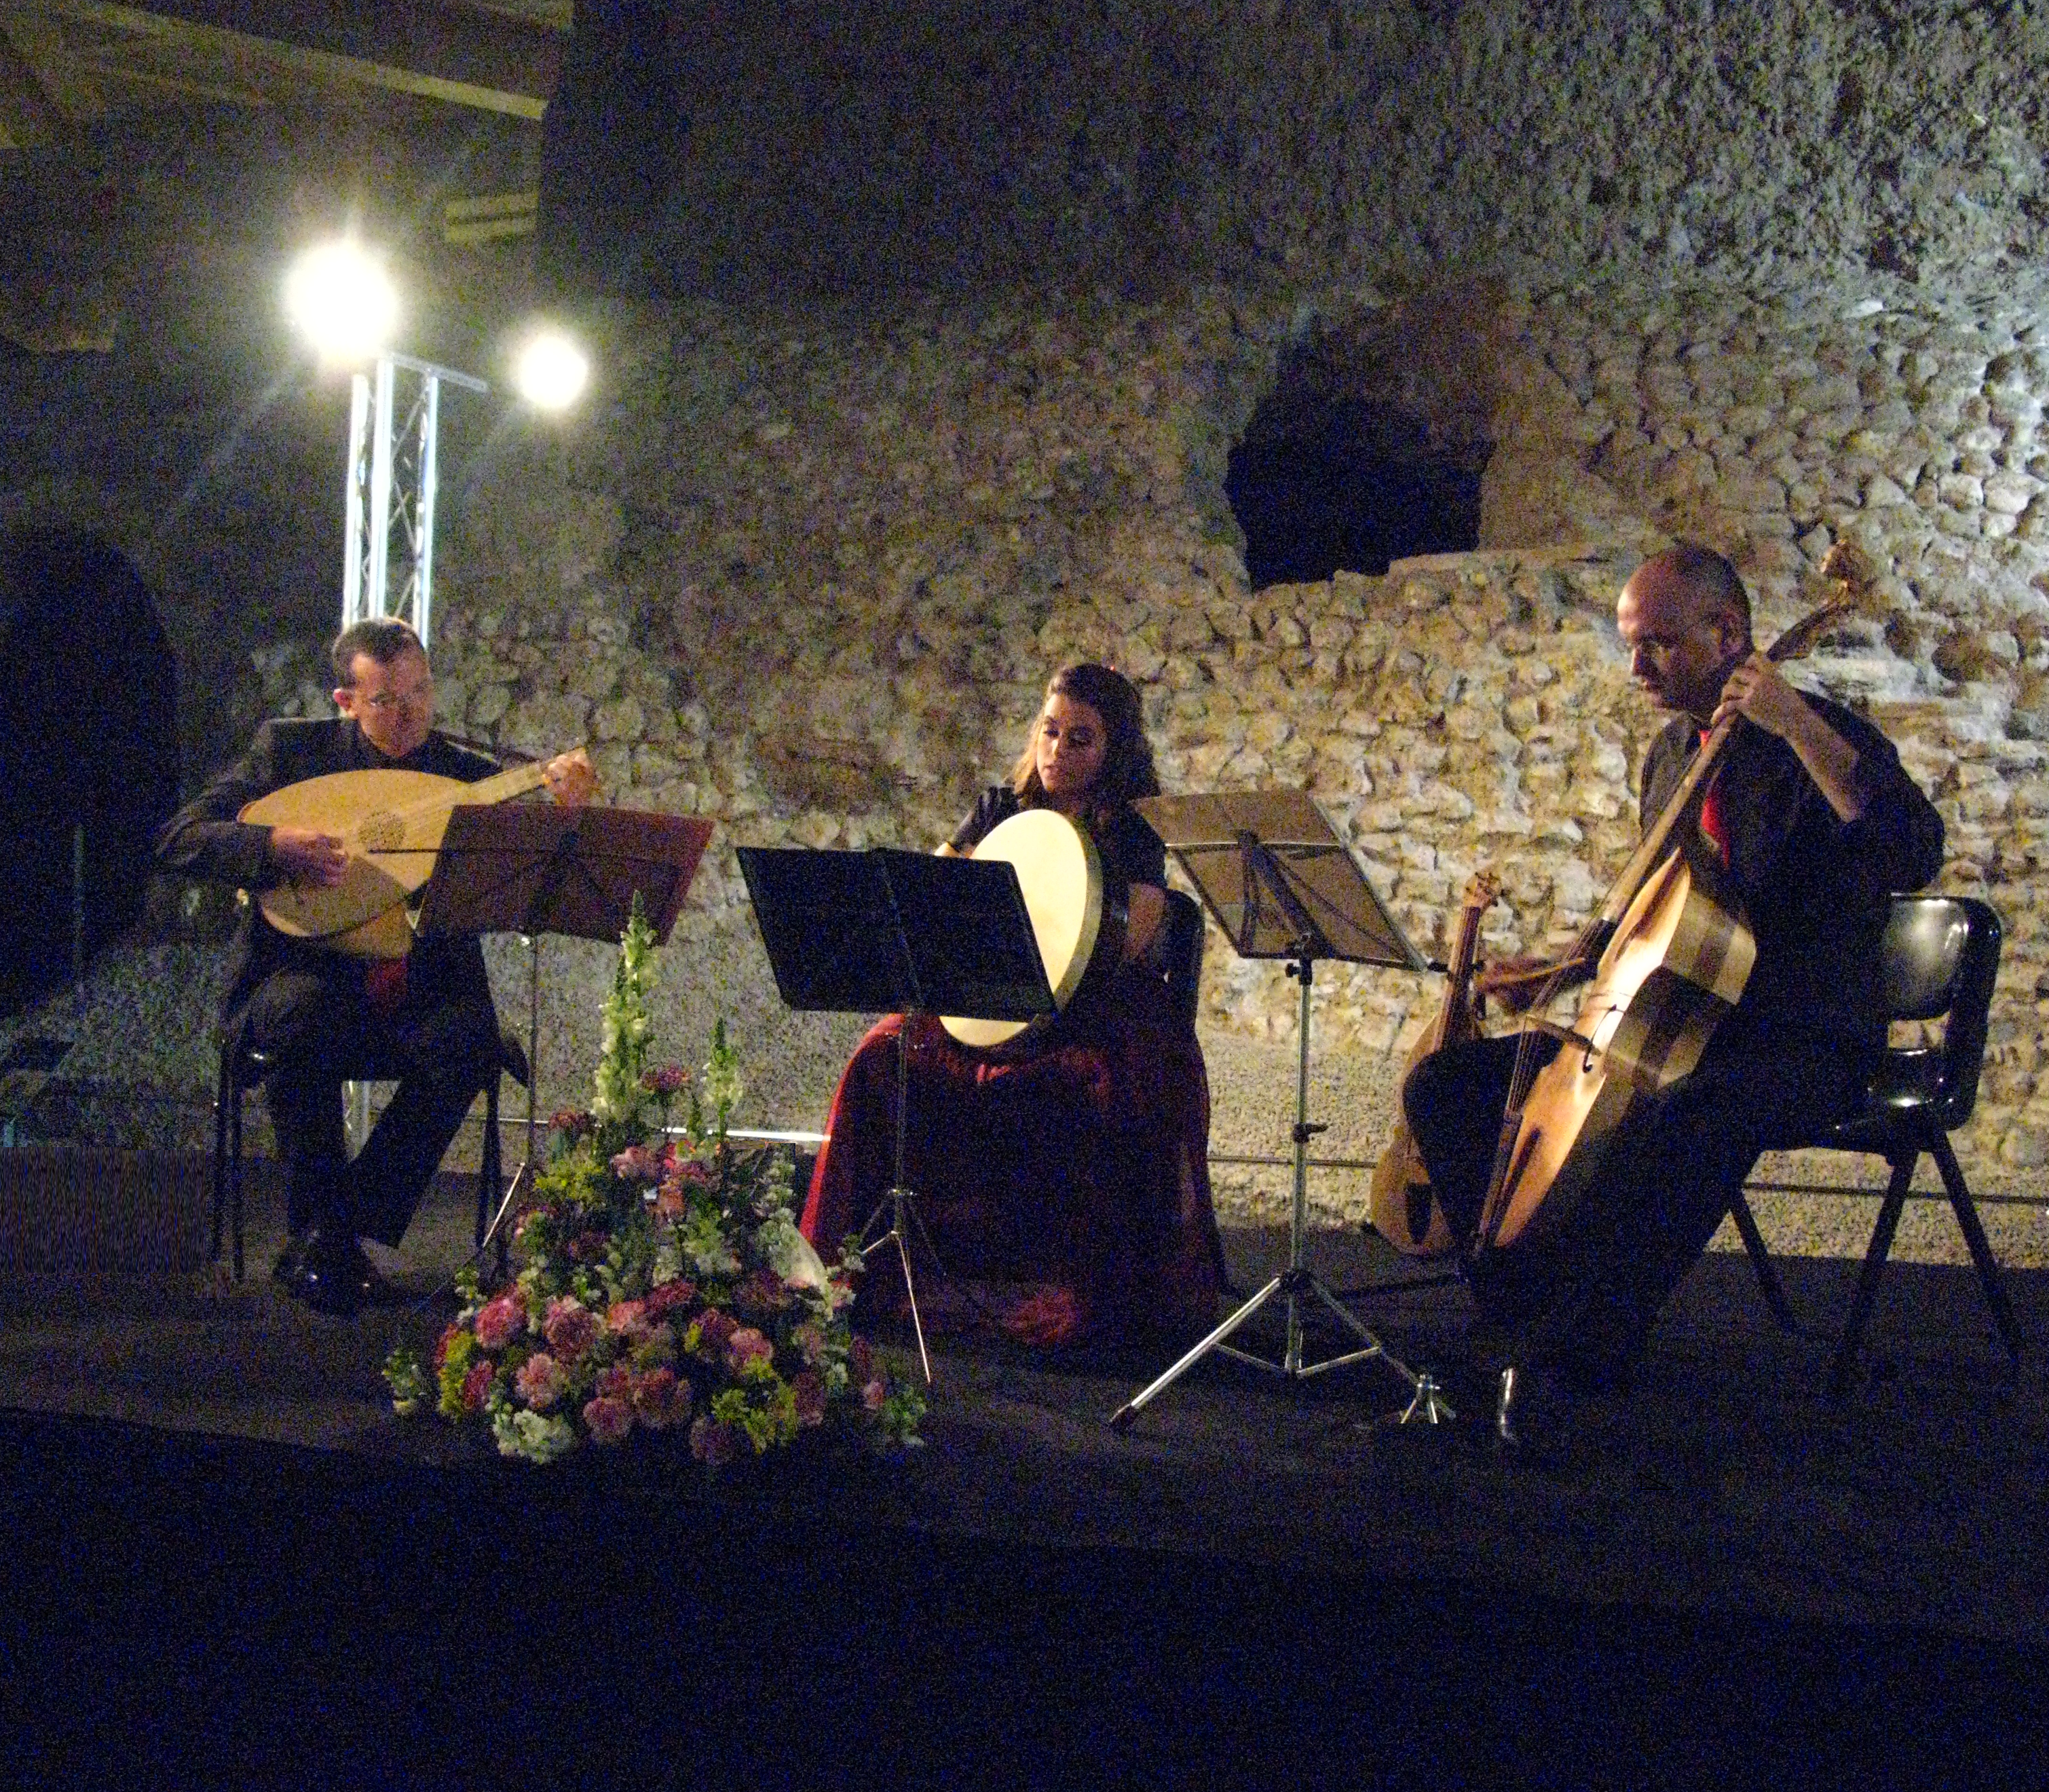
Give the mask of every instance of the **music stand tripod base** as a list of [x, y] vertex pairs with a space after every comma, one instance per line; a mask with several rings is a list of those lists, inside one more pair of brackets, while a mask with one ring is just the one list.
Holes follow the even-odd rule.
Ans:
[[[894, 1244], [905, 1285], [906, 1298], [925, 1381], [929, 1387], [933, 1379], [919, 1307], [911, 1259], [912, 1228], [943, 1281], [944, 1271], [929, 1235], [916, 1209], [913, 1191], [898, 1184], [888, 1189], [857, 1237], [856, 1249], [865, 1263], [872, 1254], [888, 1245]], [[877, 1236], [877, 1226], [886, 1218], [888, 1228]]]
[[905, 1177], [911, 1030], [923, 1015], [956, 1015], [997, 1020], [1028, 1020], [1056, 1012], [1014, 868], [1005, 863], [915, 853], [885, 847], [846, 852], [741, 847], [737, 853], [778, 988], [787, 1006], [807, 1012], [899, 1012], [892, 1182], [857, 1234], [855, 1247], [864, 1261], [888, 1243], [896, 1245], [925, 1382], [933, 1379], [910, 1258], [915, 1238], [943, 1282], [947, 1275]]
[[[1111, 1416], [1113, 1430], [1128, 1430], [1139, 1410], [1211, 1351], [1296, 1381], [1354, 1363], [1378, 1360], [1406, 1382], [1411, 1397], [1401, 1422], [1421, 1418], [1434, 1424], [1454, 1416], [1432, 1378], [1410, 1370], [1304, 1264], [1308, 1144], [1324, 1127], [1307, 1120], [1312, 971], [1318, 958], [1423, 966], [1426, 962], [1402, 939], [1320, 812], [1305, 793], [1282, 791], [1143, 800], [1137, 805], [1194, 882], [1206, 905], [1241, 956], [1283, 958], [1300, 987], [1297, 1078], [1289, 1261], [1285, 1267], [1184, 1355]], [[1277, 1296], [1286, 1302], [1285, 1339], [1278, 1362], [1227, 1343], [1251, 1316]], [[1313, 1300], [1362, 1346], [1311, 1364], [1303, 1361], [1303, 1307]]]

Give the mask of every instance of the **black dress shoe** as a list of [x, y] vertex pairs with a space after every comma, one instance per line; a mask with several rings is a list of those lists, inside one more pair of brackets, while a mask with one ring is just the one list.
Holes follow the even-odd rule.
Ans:
[[315, 1311], [337, 1316], [352, 1317], [379, 1289], [380, 1281], [355, 1238], [330, 1239], [317, 1231], [307, 1238], [295, 1271], [286, 1286], [294, 1298]]
[[1496, 1444], [1505, 1452], [1534, 1457], [1555, 1455], [1573, 1433], [1576, 1417], [1576, 1397], [1561, 1377], [1538, 1366], [1511, 1363], [1500, 1370], [1494, 1409], [1494, 1436]]

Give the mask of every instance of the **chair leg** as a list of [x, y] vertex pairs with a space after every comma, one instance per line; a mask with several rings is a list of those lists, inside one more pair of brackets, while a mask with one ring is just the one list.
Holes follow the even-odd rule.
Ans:
[[1877, 1287], [1892, 1244], [1919, 1154], [1914, 1152], [1892, 1161], [1892, 1175], [1861, 1266], [1849, 1313], [1839, 1339], [1829, 1380], [1829, 1397], [1839, 1400], [1847, 1390], [1849, 1377], [1875, 1299]]
[[1798, 1334], [1801, 1328], [1791, 1311], [1779, 1278], [1744, 1195], [1739, 1190], [1731, 1202], [1731, 1215], [1739, 1231], [1768, 1308], [1782, 1330]]
[[221, 1254], [227, 1195], [228, 1121], [229, 1102], [239, 1098], [232, 1087], [227, 1058], [224, 1055], [216, 1086], [209, 1262], [218, 1262]]
[[487, 1089], [484, 1136], [481, 1145], [474, 1235], [475, 1249], [482, 1250], [491, 1215], [502, 1190], [502, 1161], [500, 1137], [500, 1079], [495, 1073]]
[[1973, 1258], [1989, 1308], [2011, 1360], [2018, 1368], [2020, 1354], [2018, 1330], [2000, 1266], [1993, 1254], [1982, 1223], [1946, 1136], [1937, 1131], [1928, 1141], [1960, 1228]]
[[234, 1280], [239, 1284], [245, 1278], [243, 1186], [243, 1107], [246, 1092], [239, 1083], [231, 1081], [229, 1087], [227, 1169], [232, 1242], [232, 1269]]

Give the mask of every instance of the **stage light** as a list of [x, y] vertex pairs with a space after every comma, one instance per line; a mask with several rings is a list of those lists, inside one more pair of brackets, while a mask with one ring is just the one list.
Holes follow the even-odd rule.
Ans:
[[516, 352], [514, 371], [516, 388], [529, 403], [542, 410], [559, 412], [581, 396], [588, 382], [590, 370], [589, 359], [581, 348], [559, 328], [543, 327], [531, 333]]
[[380, 259], [352, 238], [347, 238], [314, 247], [301, 255], [288, 272], [284, 293], [287, 314], [307, 337], [325, 363], [353, 366], [374, 359], [384, 349], [397, 325], [399, 309], [399, 294]]

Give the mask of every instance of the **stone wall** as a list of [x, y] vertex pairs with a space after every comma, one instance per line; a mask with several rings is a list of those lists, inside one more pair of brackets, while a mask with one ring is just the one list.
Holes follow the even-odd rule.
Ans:
[[[1809, 674], [1886, 725], [1950, 824], [1950, 888], [1989, 894], [2010, 929], [1982, 1108], [1965, 1143], [1973, 1171], [2026, 1172], [2049, 1156], [2039, 1047], [2049, 974], [2036, 874], [2049, 829], [2044, 317], [2041, 9], [1911, 0], [1360, 5], [947, 4], [746, 17], [706, 8], [682, 28], [686, 162], [647, 244], [667, 298], [588, 313], [600, 375], [588, 407], [556, 432], [493, 401], [446, 406], [437, 667], [448, 720], [507, 751], [592, 739], [614, 799], [710, 815], [719, 829], [668, 967], [667, 1032], [690, 1052], [719, 1013], [735, 1019], [761, 1072], [754, 1118], [815, 1122], [858, 1024], [787, 1016], [774, 1000], [732, 854], [737, 843], [931, 844], [1015, 753], [1048, 669], [1081, 654], [1114, 659], [1140, 681], [1172, 785], [1308, 784], [1419, 944], [1436, 951], [1468, 871], [1494, 864], [1508, 886], [1487, 927], [1497, 950], [1555, 940], [1586, 915], [1630, 836], [1633, 764], [1651, 721], [1630, 691], [1609, 621], [1615, 585], [1645, 546], [1679, 534], [1730, 550], [1754, 584], [1767, 636], [1803, 608], [1802, 577], [1845, 534], [1879, 563], [1884, 611], [1837, 632]], [[338, 561], [342, 398], [294, 356], [270, 297], [288, 247], [355, 198], [400, 247], [428, 352], [497, 375], [500, 332], [528, 295], [519, 258], [466, 262], [435, 248], [432, 208], [465, 146], [357, 140], [320, 153], [319, 121], [194, 115], [165, 143], [103, 146], [110, 207], [81, 200], [60, 230], [0, 231], [0, 286], [77, 293], [94, 353], [11, 356], [0, 415], [0, 519], [99, 521], [152, 577], [181, 663], [189, 783], [270, 710], [318, 709]], [[1439, 391], [1491, 407], [1479, 554], [1254, 594], [1223, 489], [1227, 459], [1290, 348], [1371, 341], [1381, 377], [1406, 342]], [[1280, 1155], [1292, 1115], [1293, 989], [1212, 941], [1203, 1015], [1224, 1151]], [[1434, 991], [1401, 974], [1332, 970], [1317, 982], [1316, 1106], [1335, 1156], [1375, 1151], [1394, 1076]], [[546, 1103], [573, 1095], [594, 1048], [603, 950], [551, 943], [544, 967]], [[0, 169], [0, 216], [47, 186]], [[515, 1012], [527, 973], [510, 948], [498, 965]]]
[[1788, 262], [1947, 276], [1962, 266], [2039, 258], [2045, 219], [2043, 97], [2049, 22], [2039, 6], [1918, 0], [921, 0], [756, 15], [725, 7], [697, 8], [679, 26], [679, 99], [692, 129], [654, 259], [686, 291], [865, 293], [1098, 284], [1137, 297], [1196, 279], [1294, 286], [1334, 279], [1434, 278], [1447, 267], [1634, 275], [1646, 266], [1741, 284]]
[[[819, 1115], [846, 1028], [777, 1013], [731, 853], [736, 844], [931, 844], [1015, 752], [1048, 668], [1081, 655], [1111, 659], [1141, 682], [1171, 788], [1303, 784], [1316, 793], [1412, 938], [1438, 951], [1467, 877], [1487, 863], [1506, 885], [1485, 931], [1497, 951], [1557, 943], [1586, 919], [1634, 838], [1634, 765], [1654, 720], [1631, 690], [1611, 625], [1614, 593], [1643, 545], [1671, 532], [1727, 547], [1752, 577], [1767, 638], [1812, 602], [1801, 581], [1831, 539], [1852, 537], [1877, 560], [1884, 611], [1837, 630], [1803, 675], [1868, 710], [1892, 733], [1950, 825], [1950, 888], [1989, 894], [2010, 926], [1973, 1162], [2020, 1168], [2043, 1160], [2049, 1096], [2038, 1097], [2039, 979], [2048, 970], [2034, 877], [2049, 799], [2032, 694], [2043, 667], [2032, 309], [2021, 298], [1955, 306], [1818, 285], [1767, 297], [1608, 288], [1510, 295], [1480, 340], [1499, 356], [1502, 443], [1487, 493], [1490, 548], [1313, 585], [1248, 590], [1219, 498], [1221, 456], [1302, 317], [1211, 293], [1146, 307], [944, 313], [855, 329], [817, 312], [762, 317], [708, 305], [644, 316], [611, 343], [612, 406], [572, 436], [506, 452], [455, 538], [440, 666], [450, 719], [503, 745], [535, 751], [589, 733], [616, 799], [710, 814], [720, 826], [676, 955], [678, 1030], [692, 1037], [720, 1005], [788, 1061], [764, 1096], [787, 1121]], [[1332, 1154], [1371, 1154], [1399, 1055], [1428, 1015], [1434, 990], [1407, 974], [1331, 967], [1318, 979], [1316, 1036], [1340, 1125]], [[1276, 966], [1238, 962], [1214, 938], [1205, 979], [1205, 1033], [1250, 1086], [1220, 1090], [1223, 1149], [1277, 1149], [1297, 999]], [[1355, 314], [1356, 295], [1332, 294], [1321, 314]]]

